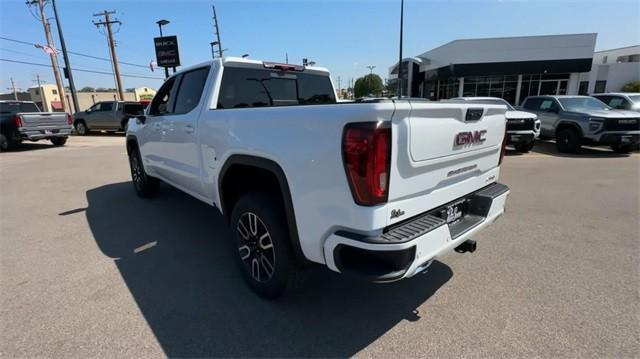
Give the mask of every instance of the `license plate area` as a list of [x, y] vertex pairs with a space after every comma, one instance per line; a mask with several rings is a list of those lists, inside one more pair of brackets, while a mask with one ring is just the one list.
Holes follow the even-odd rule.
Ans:
[[463, 219], [467, 212], [468, 206], [468, 199], [463, 199], [447, 205], [443, 207], [440, 211], [440, 217], [445, 220], [447, 224], [451, 225], [455, 224], [459, 222]]

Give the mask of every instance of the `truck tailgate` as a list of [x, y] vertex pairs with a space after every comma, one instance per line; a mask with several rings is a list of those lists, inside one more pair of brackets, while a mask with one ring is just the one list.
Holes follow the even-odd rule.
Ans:
[[22, 123], [22, 127], [26, 130], [45, 129], [55, 129], [70, 128], [71, 126], [68, 122], [67, 114], [63, 112], [59, 113], [48, 113], [44, 112], [40, 113], [35, 112], [33, 113], [18, 113], [18, 115], [21, 119]]
[[389, 219], [388, 224], [392, 224], [445, 204], [497, 181], [499, 169], [498, 165], [506, 124], [505, 115], [506, 107], [498, 105], [460, 104], [398, 101], [392, 121], [392, 155], [388, 203]]

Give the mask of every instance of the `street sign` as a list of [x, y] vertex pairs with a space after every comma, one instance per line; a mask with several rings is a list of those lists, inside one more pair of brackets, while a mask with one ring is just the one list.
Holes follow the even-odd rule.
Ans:
[[155, 49], [157, 62], [157, 66], [162, 67], [173, 67], [180, 66], [180, 61], [179, 54], [177, 36], [166, 36], [164, 37], [158, 37], [154, 38]]

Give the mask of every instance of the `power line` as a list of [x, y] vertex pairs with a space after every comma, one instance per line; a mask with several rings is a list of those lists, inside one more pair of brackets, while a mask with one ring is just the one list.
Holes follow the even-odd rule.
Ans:
[[[0, 58], [0, 61], [22, 64], [37, 66], [46, 67], [51, 67], [51, 65], [47, 64], [36, 63], [10, 59]], [[134, 74], [121, 74], [121, 76], [126, 77], [139, 78], [159, 80], [164, 80], [164, 78], [147, 76]], [[114, 75], [114, 72], [98, 71], [86, 69], [74, 69], [74, 71], [110, 75]]]
[[[105, 58], [86, 54], [72, 51], [68, 51], [68, 53], [73, 55], [96, 59], [99, 60], [111, 62], [110, 58]], [[32, 46], [38, 45], [37, 44], [19, 40], [3, 37], [0, 36], [0, 40], [3, 40], [22, 44]], [[148, 69], [149, 67], [148, 65], [144, 65], [127, 62], [122, 61], [118, 61], [120, 64], [138, 67]]]

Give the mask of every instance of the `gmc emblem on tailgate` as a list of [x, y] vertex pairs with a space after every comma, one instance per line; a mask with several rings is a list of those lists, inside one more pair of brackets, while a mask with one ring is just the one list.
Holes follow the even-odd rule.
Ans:
[[487, 130], [481, 130], [479, 131], [471, 131], [461, 132], [456, 135], [454, 141], [455, 145], [460, 146], [470, 144], [482, 143], [486, 140], [485, 135], [487, 132]]

